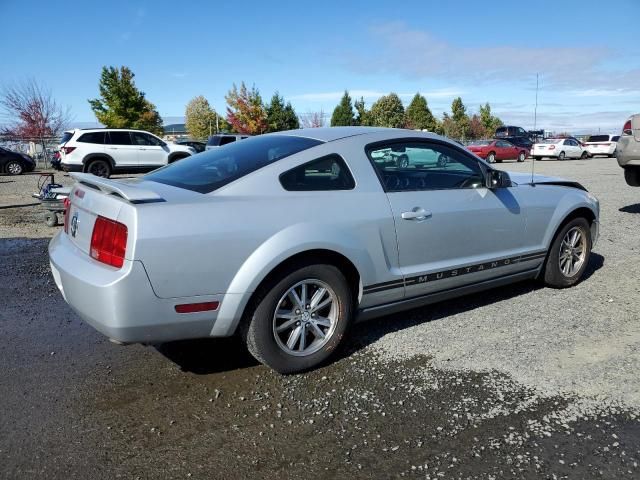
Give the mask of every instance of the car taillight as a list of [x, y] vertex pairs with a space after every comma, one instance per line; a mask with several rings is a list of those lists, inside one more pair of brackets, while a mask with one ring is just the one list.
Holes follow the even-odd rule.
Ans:
[[623, 128], [622, 134], [625, 135], [632, 135], [632, 131], [631, 120], [627, 120], [624, 125]]
[[552, 145], [548, 147], [550, 151], [551, 150], [552, 150], [556, 148], [556, 146], [554, 145]]
[[124, 262], [128, 231], [124, 224], [111, 220], [98, 215], [93, 229], [90, 246], [90, 256], [99, 261], [117, 268], [121, 268]]
[[65, 155], [68, 154], [72, 153], [76, 148], [77, 147], [62, 147], [61, 149]]
[[68, 234], [69, 222], [69, 215], [71, 202], [69, 198], [65, 198], [63, 203], [64, 207], [64, 232]]

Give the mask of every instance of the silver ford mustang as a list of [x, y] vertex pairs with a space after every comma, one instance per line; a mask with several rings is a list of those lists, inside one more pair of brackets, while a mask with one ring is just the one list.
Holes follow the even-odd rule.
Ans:
[[64, 230], [55, 236], [48, 247], [54, 280], [68, 303], [88, 323], [117, 343], [155, 343], [188, 338], [229, 336], [240, 333], [251, 353], [260, 361], [282, 373], [302, 371], [325, 361], [341, 342], [353, 320], [379, 316], [518, 281], [537, 278], [553, 288], [573, 286], [582, 277], [598, 234], [599, 202], [579, 184], [561, 179], [501, 172], [453, 142], [434, 134], [392, 129], [347, 127], [297, 130], [259, 136], [190, 157], [134, 180], [115, 181], [77, 173], [66, 213]]

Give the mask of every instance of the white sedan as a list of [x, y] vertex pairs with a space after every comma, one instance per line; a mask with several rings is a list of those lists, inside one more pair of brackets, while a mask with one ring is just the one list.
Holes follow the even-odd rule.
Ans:
[[562, 161], [566, 158], [586, 158], [590, 155], [587, 150], [583, 148], [581, 144], [577, 140], [570, 138], [550, 138], [543, 141], [543, 142], [534, 144], [531, 153], [535, 160], [539, 160], [545, 157], [552, 157]]

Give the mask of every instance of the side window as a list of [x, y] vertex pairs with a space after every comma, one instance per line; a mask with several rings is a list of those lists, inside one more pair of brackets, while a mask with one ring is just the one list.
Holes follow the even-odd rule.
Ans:
[[477, 160], [453, 147], [438, 143], [408, 141], [389, 144], [378, 144], [374, 147], [367, 147], [367, 153], [386, 191], [436, 190], [443, 189], [478, 188], [484, 184], [484, 177]]
[[128, 131], [109, 131], [108, 134], [108, 139], [107, 143], [114, 145], [132, 145], [131, 138]]
[[219, 145], [222, 146], [233, 142], [237, 139], [235, 137], [231, 136], [225, 136], [221, 138], [220, 141]]
[[100, 144], [104, 144], [105, 136], [105, 132], [90, 132], [86, 133], [79, 137], [77, 141], [83, 143]]
[[131, 132], [132, 144], [135, 145], [144, 146], [148, 146], [153, 145], [150, 140], [150, 136], [146, 134], [139, 132]]
[[332, 154], [312, 161], [288, 171], [280, 175], [280, 181], [284, 189], [290, 191], [319, 191], [350, 190], [355, 188], [355, 182], [343, 159], [338, 154]]
[[525, 131], [523, 128], [519, 127], [518, 130], [519, 135], [525, 135], [526, 132]]
[[502, 141], [498, 141], [497, 143], [496, 141], [496, 146], [504, 148], [508, 148], [512, 146], [508, 142]]

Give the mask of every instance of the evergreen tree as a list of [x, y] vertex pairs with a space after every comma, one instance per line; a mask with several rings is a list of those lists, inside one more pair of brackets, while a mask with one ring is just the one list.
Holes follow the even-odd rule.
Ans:
[[451, 118], [454, 124], [454, 131], [449, 135], [453, 138], [460, 139], [469, 138], [470, 120], [467, 114], [465, 105], [463, 103], [461, 98], [459, 96], [453, 100], [451, 108], [452, 114]]
[[418, 93], [416, 93], [405, 113], [405, 124], [406, 128], [421, 130], [427, 130], [433, 132], [436, 130], [436, 120], [428, 106], [426, 98]]
[[331, 126], [349, 126], [354, 125], [355, 121], [353, 112], [353, 108], [351, 98], [346, 90], [339, 104], [335, 108], [332, 115], [331, 120]]
[[90, 105], [98, 121], [108, 128], [132, 128], [146, 130], [159, 135], [163, 134], [162, 120], [154, 105], [145, 98], [145, 94], [136, 87], [134, 80], [134, 73], [126, 66], [119, 67], [103, 67], [99, 84], [100, 99], [89, 99]]
[[395, 128], [402, 128], [404, 125], [404, 118], [405, 114], [404, 107], [399, 97], [394, 93], [389, 94], [380, 98], [373, 104], [370, 112], [372, 125], [377, 126]]
[[267, 114], [267, 118], [268, 130], [272, 132], [294, 129], [299, 128], [299, 120], [293, 108], [289, 102], [285, 105], [283, 98], [276, 92], [273, 96], [270, 103], [266, 108]]
[[490, 137], [494, 135], [497, 128], [503, 124], [502, 120], [497, 117], [492, 115], [490, 106], [488, 102], [484, 105], [480, 105], [480, 120], [485, 130], [485, 136]]
[[369, 112], [366, 108], [365, 103], [363, 97], [362, 97], [354, 103], [354, 107], [356, 111], [356, 116], [354, 120], [354, 125], [363, 126], [367, 126], [371, 125]]

